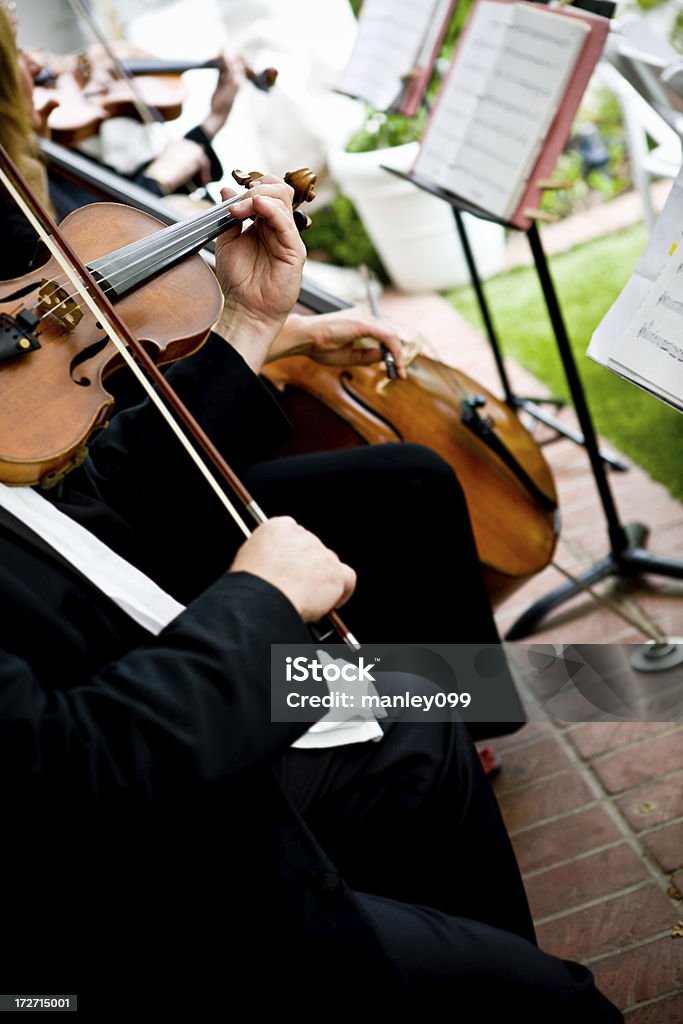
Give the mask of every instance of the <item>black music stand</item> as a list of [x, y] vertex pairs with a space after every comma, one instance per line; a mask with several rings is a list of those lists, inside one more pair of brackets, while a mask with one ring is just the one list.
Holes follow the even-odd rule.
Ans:
[[[482, 279], [477, 266], [462, 215], [464, 212], [514, 230], [520, 230], [490, 213], [416, 176], [385, 166], [384, 169], [412, 183], [435, 196], [448, 202], [452, 209], [459, 238], [482, 319], [498, 373], [505, 402], [513, 408], [523, 410], [534, 419], [552, 429], [557, 436], [545, 443], [565, 437], [580, 446], [586, 447], [584, 436], [561, 421], [555, 416], [540, 407], [542, 403], [554, 406], [559, 410], [566, 404], [561, 398], [533, 398], [520, 396], [514, 393], [509, 381], [498, 336], [484, 291]], [[600, 458], [614, 469], [623, 472], [628, 470], [628, 465], [613, 454], [601, 448], [599, 452]], [[557, 337], [558, 328], [554, 314], [546, 298], [546, 304], [554, 333]]]
[[[536, 601], [519, 617], [505, 635], [504, 640], [517, 640], [529, 634], [547, 614], [583, 590], [608, 577], [629, 578], [646, 573], [683, 579], [683, 562], [652, 554], [643, 548], [649, 532], [645, 524], [636, 522], [625, 525], [621, 523], [605, 470], [605, 462], [621, 469], [626, 467], [600, 451], [593, 423], [536, 223], [532, 223], [526, 234], [569, 389], [583, 435], [574, 439], [586, 449], [604, 514], [609, 543], [609, 553], [576, 577], [578, 582], [567, 582]], [[502, 381], [507, 380], [497, 337], [494, 331], [482, 284], [462, 219], [462, 212], [519, 230], [514, 226], [417, 176], [386, 167], [383, 168], [446, 201], [453, 209], [466, 260], [489, 337]], [[514, 396], [509, 386], [504, 385], [506, 401], [514, 407], [524, 409], [539, 420], [543, 418], [543, 411], [535, 409], [535, 402]]]

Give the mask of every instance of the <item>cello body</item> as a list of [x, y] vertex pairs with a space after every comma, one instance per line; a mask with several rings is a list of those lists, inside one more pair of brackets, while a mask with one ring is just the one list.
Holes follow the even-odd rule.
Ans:
[[[283, 455], [378, 443], [407, 442], [425, 445], [438, 453], [454, 469], [466, 496], [476, 544], [492, 603], [496, 606], [533, 575], [543, 569], [552, 558], [558, 535], [556, 494], [551, 472], [539, 446], [521, 424], [514, 411], [464, 373], [419, 354], [408, 367], [408, 379], [387, 381], [381, 365], [345, 368], [320, 365], [301, 355], [269, 363], [262, 372], [277, 391], [279, 399], [294, 428], [291, 440], [280, 450]], [[462, 400], [475, 395], [487, 423], [547, 499], [544, 507], [517, 476], [462, 419]], [[411, 524], [406, 522], [406, 536], [409, 540]]]

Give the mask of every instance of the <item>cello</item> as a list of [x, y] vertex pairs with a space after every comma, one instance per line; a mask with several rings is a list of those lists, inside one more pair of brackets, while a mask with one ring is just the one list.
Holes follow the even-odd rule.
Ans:
[[512, 409], [480, 384], [458, 370], [419, 354], [415, 348], [407, 355], [407, 379], [390, 379], [380, 365], [344, 367], [322, 365], [302, 356], [292, 356], [267, 364], [261, 372], [278, 392], [278, 398], [293, 425], [293, 437], [280, 449], [282, 455], [380, 443], [405, 442], [422, 444], [436, 451], [454, 470], [465, 493], [477, 549], [492, 605], [497, 605], [551, 561], [559, 533], [557, 501], [552, 474], [539, 447]]

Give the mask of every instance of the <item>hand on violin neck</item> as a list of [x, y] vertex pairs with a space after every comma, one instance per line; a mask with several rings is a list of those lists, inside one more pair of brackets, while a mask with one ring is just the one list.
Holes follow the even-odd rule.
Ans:
[[209, 140], [213, 140], [215, 136], [225, 124], [244, 78], [244, 65], [240, 57], [232, 58], [222, 55], [223, 65], [219, 70], [219, 76], [211, 100], [210, 111], [202, 124], [202, 128]]
[[[236, 226], [219, 237], [216, 244], [216, 273], [225, 298], [225, 307], [216, 331], [237, 348], [253, 369], [260, 369], [276, 336], [298, 297], [305, 254], [305, 249], [293, 219], [292, 189], [281, 180], [272, 176], [265, 176], [244, 193], [240, 201], [230, 209], [239, 220], [254, 218], [254, 223], [244, 230]], [[226, 200], [236, 193], [224, 188], [221, 195]]]
[[366, 365], [383, 361], [385, 357], [381, 345], [393, 354], [400, 378], [406, 378], [405, 359], [400, 339], [396, 331], [381, 322], [355, 310], [351, 309], [315, 316], [291, 314], [270, 349], [267, 361], [293, 355], [305, 355], [322, 364], [340, 366]]
[[246, 572], [259, 577], [274, 586], [284, 594], [305, 622], [315, 622], [333, 609], [341, 607], [353, 593], [357, 575], [314, 535], [301, 526], [293, 518], [284, 516], [273, 518], [260, 525], [240, 548], [229, 572]]

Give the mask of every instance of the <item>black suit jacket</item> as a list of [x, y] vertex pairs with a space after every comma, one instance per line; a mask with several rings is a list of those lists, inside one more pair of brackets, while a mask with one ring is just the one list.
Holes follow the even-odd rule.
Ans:
[[[309, 641], [308, 631], [287, 599], [274, 587], [248, 574], [224, 574], [239, 539], [209, 488], [177, 451], [159, 415], [143, 403], [118, 414], [93, 444], [89, 461], [69, 478], [56, 503], [190, 606], [157, 637], [151, 636], [5, 512], [0, 519], [0, 819], [3, 828], [0, 987], [6, 993], [78, 992], [82, 1009], [120, 1010], [135, 989], [143, 989], [155, 1011], [183, 1011], [198, 1020], [215, 1011], [226, 992], [246, 994], [255, 985], [288, 985], [303, 970], [309, 998], [333, 959], [360, 984], [365, 974], [376, 982], [383, 959], [354, 899], [276, 782], [271, 767], [303, 730], [300, 725], [270, 722], [270, 643]], [[213, 336], [200, 353], [169, 371], [174, 384], [228, 457], [239, 465], [256, 457], [284, 432], [282, 417], [257, 379], [227, 344]]]

